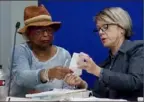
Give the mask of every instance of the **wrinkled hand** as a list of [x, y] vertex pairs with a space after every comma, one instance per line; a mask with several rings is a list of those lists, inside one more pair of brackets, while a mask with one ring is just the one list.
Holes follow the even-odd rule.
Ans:
[[58, 66], [50, 69], [49, 68], [48, 74], [50, 79], [52, 79], [57, 78], [55, 79], [63, 80], [67, 74], [72, 73], [74, 72], [68, 68], [59, 66]]
[[67, 74], [64, 80], [68, 85], [73, 86], [78, 86], [80, 88], [87, 88], [87, 83], [78, 76], [71, 74]]
[[86, 54], [82, 52], [81, 52], [79, 56], [79, 60], [77, 64], [78, 64], [78, 68], [86, 70], [87, 72], [93, 74], [97, 76], [99, 76], [101, 68], [97, 65], [95, 63], [92, 59], [93, 58], [91, 58]]

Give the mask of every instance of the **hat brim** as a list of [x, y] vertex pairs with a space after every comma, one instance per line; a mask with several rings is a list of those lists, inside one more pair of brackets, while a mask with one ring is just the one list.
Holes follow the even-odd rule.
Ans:
[[51, 26], [56, 32], [61, 26], [61, 22], [50, 22], [42, 21], [44, 22], [41, 21], [39, 22], [35, 22], [28, 25], [25, 25], [22, 29], [21, 27], [18, 31], [19, 34], [25, 34], [26, 31], [28, 27], [33, 26]]

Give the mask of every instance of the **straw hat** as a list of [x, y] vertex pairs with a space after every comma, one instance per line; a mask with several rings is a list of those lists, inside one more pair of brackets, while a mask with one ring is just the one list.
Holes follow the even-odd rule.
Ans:
[[50, 26], [56, 31], [60, 28], [61, 24], [61, 22], [58, 22], [52, 21], [52, 18], [50, 14], [46, 8], [45, 9], [44, 5], [39, 5], [41, 6], [29, 6], [25, 8], [24, 13], [24, 22], [25, 26], [24, 27], [19, 29], [18, 33], [21, 34], [25, 34], [26, 31], [29, 26]]

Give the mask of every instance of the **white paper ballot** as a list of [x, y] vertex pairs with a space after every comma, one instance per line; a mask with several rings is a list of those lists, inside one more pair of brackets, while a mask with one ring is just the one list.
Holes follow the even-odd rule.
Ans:
[[55, 89], [51, 91], [42, 92], [40, 93], [30, 94], [26, 94], [26, 97], [29, 98], [34, 99], [32, 100], [36, 99], [34, 100], [38, 99], [36, 100], [40, 99], [38, 100], [54, 101], [58, 101], [63, 100], [63, 101], [69, 99], [70, 97], [81, 98], [85, 98], [89, 97], [89, 93], [93, 93], [92, 92], [85, 89], [69, 90], [71, 89]]
[[20, 101], [19, 102], [23, 101], [28, 102], [35, 101], [33, 102], [40, 101], [44, 101], [46, 100], [38, 99], [34, 99], [26, 98], [14, 97], [8, 97], [7, 96], [6, 101], [12, 101], [10, 102], [14, 101], [12, 102], [16, 101]]
[[111, 102], [127, 102], [127, 100], [121, 99], [115, 99], [101, 98], [94, 97], [82, 98], [72, 98], [72, 97], [67, 100], [69, 101], [97, 101], [102, 102], [100, 101], [104, 102], [108, 102], [106, 101]]
[[79, 69], [77, 64], [79, 57], [79, 53], [73, 53], [72, 57], [69, 68], [73, 71], [74, 71], [74, 75], [78, 75], [78, 76], [82, 75], [82, 69]]

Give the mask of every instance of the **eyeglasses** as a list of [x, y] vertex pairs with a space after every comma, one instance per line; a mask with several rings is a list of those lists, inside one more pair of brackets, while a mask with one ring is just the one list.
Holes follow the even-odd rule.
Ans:
[[116, 25], [122, 28], [123, 29], [121, 26], [115, 23], [111, 23], [107, 24], [101, 25], [103, 26], [93, 30], [93, 32], [100, 32], [101, 29], [102, 32], [106, 32], [104, 31], [108, 30], [109, 26], [112, 25]]
[[38, 35], [44, 34], [46, 32], [48, 34], [52, 35], [54, 32], [54, 30], [49, 28], [41, 28], [36, 30], [35, 29], [35, 34]]

